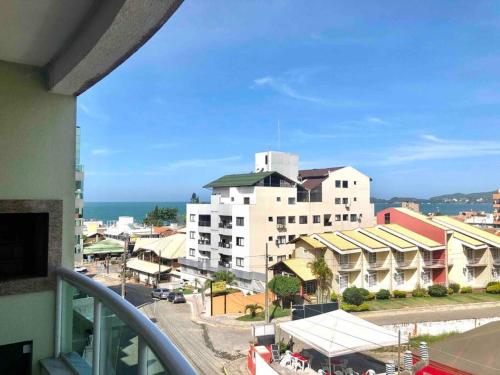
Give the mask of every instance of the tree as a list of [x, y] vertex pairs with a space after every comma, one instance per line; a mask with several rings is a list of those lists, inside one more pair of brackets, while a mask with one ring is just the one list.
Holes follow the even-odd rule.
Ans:
[[319, 303], [327, 302], [330, 295], [331, 285], [333, 277], [333, 274], [331, 270], [328, 266], [323, 256], [320, 256], [313, 261], [308, 263], [308, 267], [310, 268], [313, 275], [315, 276], [317, 284], [317, 298]]
[[200, 203], [199, 195], [198, 197], [197, 194], [193, 192], [190, 200], [190, 203]]
[[162, 226], [165, 221], [175, 221], [177, 217], [178, 209], [176, 208], [162, 208], [155, 206], [154, 210], [148, 213], [146, 217], [143, 222], [147, 225], [152, 226]]
[[262, 306], [261, 306], [256, 303], [254, 304], [249, 304], [245, 306], [245, 314], [248, 310], [249, 311], [252, 318], [254, 318], [255, 317], [258, 310], [263, 310]]
[[285, 298], [290, 297], [297, 294], [300, 290], [301, 283], [299, 279], [296, 277], [285, 276], [281, 275], [276, 275], [270, 282], [269, 280], [268, 286], [274, 294], [276, 294], [281, 301], [281, 305], [283, 308], [283, 303]]

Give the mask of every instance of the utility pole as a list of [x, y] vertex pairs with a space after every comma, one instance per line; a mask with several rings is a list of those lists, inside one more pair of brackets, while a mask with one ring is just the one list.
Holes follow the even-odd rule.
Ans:
[[129, 238], [127, 234], [125, 235], [124, 244], [124, 248], [122, 266], [122, 271], [121, 290], [121, 294], [122, 298], [125, 298], [125, 289], [126, 281], [125, 283], [126, 273], [126, 265], [128, 254], [128, 248]]
[[266, 241], [265, 258], [265, 320], [266, 324], [269, 323], [269, 309], [268, 288], [268, 244]]
[[159, 288], [160, 283], [161, 263], [161, 248], [159, 252], [158, 265], [158, 271], [157, 284], [157, 288]]

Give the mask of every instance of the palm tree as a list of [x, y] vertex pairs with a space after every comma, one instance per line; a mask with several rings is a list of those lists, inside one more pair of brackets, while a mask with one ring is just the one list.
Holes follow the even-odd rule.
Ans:
[[331, 270], [328, 266], [323, 256], [320, 256], [313, 261], [308, 263], [308, 266], [311, 270], [312, 274], [316, 277], [317, 287], [318, 302], [322, 304], [326, 296], [330, 296], [331, 283], [333, 278], [333, 274]]
[[258, 310], [263, 310], [262, 306], [258, 305], [260, 304], [254, 303], [256, 304], [249, 304], [245, 306], [245, 313], [248, 311], [250, 311], [250, 314], [253, 319], [255, 317]]
[[225, 270], [220, 270], [222, 271], [217, 271], [212, 274], [212, 279], [210, 280], [211, 279], [206, 280], [205, 284], [206, 288], [210, 288], [210, 286], [211, 282], [220, 281], [225, 281], [227, 285], [231, 285], [235, 284], [236, 277], [235, 274], [229, 271]]

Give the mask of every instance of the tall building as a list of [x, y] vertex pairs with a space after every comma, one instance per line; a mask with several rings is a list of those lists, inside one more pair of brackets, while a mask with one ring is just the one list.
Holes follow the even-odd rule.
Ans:
[[84, 204], [83, 197], [84, 175], [83, 166], [80, 160], [80, 140], [81, 130], [78, 125], [76, 128], [75, 157], [75, 263], [80, 264], [83, 259], [83, 208]]
[[209, 183], [204, 187], [212, 189], [210, 204], [187, 204], [187, 247], [186, 258], [180, 260], [184, 279], [191, 281], [210, 277], [211, 273], [220, 270], [228, 270], [236, 274], [238, 287], [247, 290], [259, 291], [264, 289], [266, 247], [268, 254], [268, 264], [272, 265], [290, 257], [294, 247], [290, 242], [299, 236], [320, 232], [353, 229], [374, 224], [374, 208], [370, 201], [370, 178], [351, 166], [304, 170], [298, 170], [298, 155], [272, 151], [255, 155], [255, 173], [227, 175]]
[[500, 228], [500, 189], [497, 190], [497, 191], [493, 193], [493, 226], [496, 228]]

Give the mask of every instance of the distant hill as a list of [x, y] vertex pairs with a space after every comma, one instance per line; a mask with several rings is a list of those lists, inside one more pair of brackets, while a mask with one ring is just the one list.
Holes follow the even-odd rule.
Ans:
[[399, 203], [407, 201], [421, 203], [428, 203], [426, 202], [435, 203], [492, 203], [492, 192], [481, 192], [479, 193], [472, 193], [468, 194], [460, 193], [447, 194], [438, 196], [430, 197], [429, 199], [425, 199], [409, 197], [395, 197], [388, 199], [383, 199], [372, 197], [371, 200], [372, 203]]

